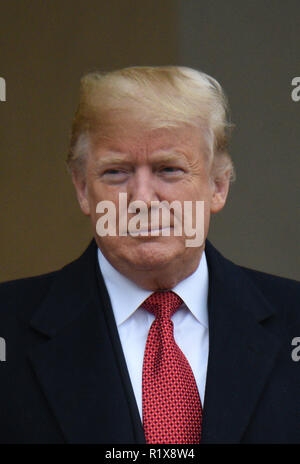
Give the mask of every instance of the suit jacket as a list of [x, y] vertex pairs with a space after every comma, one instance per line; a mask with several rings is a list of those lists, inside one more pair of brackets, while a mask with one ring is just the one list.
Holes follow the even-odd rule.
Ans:
[[[97, 443], [116, 444], [146, 443], [143, 430], [114, 319], [108, 294], [98, 266], [95, 241], [93, 241], [81, 257], [61, 270], [45, 275], [0, 284], [0, 336], [6, 340], [6, 361], [0, 363], [0, 443]], [[292, 339], [300, 335], [299, 309], [300, 283], [240, 267], [225, 259], [207, 240], [206, 253], [209, 270], [209, 333], [210, 341], [206, 389], [204, 406], [202, 443], [300, 443], [300, 364], [292, 360]]]

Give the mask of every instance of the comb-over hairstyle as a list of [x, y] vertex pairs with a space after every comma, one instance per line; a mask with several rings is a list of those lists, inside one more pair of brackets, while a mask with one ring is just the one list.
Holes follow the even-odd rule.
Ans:
[[204, 73], [187, 67], [171, 66], [159, 67], [131, 67], [109, 72], [93, 72], [85, 75], [81, 80], [79, 103], [72, 126], [70, 145], [67, 161], [70, 170], [84, 171], [86, 157], [95, 144], [103, 139], [112, 138], [116, 135], [126, 134], [126, 122], [131, 121], [137, 129], [151, 130], [163, 128], [175, 128], [187, 125], [199, 128], [204, 138], [209, 159], [212, 165], [212, 176], [217, 178], [226, 174], [232, 179], [234, 175], [233, 165], [227, 150], [232, 126], [229, 117], [229, 111], [226, 97], [220, 85], [215, 79]]

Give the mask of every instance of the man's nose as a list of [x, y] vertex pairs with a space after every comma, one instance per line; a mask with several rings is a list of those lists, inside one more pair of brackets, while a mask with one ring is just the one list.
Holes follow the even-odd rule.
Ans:
[[130, 180], [128, 186], [128, 194], [129, 202], [136, 201], [142, 201], [146, 203], [149, 208], [151, 205], [151, 201], [159, 200], [157, 191], [156, 190], [156, 185], [153, 173], [150, 167], [143, 166], [138, 168]]

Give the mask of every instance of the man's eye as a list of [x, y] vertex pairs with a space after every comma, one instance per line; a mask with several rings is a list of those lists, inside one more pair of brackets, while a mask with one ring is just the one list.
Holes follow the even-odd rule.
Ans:
[[109, 177], [122, 177], [127, 175], [128, 173], [128, 171], [120, 169], [114, 168], [110, 169], [108, 169], [103, 172], [102, 175], [102, 176]]
[[168, 174], [175, 174], [182, 173], [183, 171], [182, 169], [178, 167], [168, 166], [167, 167], [163, 167], [160, 171], [160, 172]]
[[117, 169], [109, 169], [105, 171], [104, 174], [118, 174], [123, 172]]
[[114, 182], [112, 183], [118, 182], [122, 182], [126, 180], [128, 175], [128, 171], [116, 168], [112, 168], [110, 169], [106, 169], [106, 170], [102, 172], [101, 177], [104, 180], [102, 181], [110, 182]]

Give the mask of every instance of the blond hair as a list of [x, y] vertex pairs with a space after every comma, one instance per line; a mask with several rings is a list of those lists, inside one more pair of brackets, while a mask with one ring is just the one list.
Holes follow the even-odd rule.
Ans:
[[84, 169], [85, 160], [93, 142], [98, 142], [102, 138], [113, 137], [116, 133], [120, 134], [125, 127], [122, 123], [129, 120], [134, 121], [136, 127], [140, 127], [148, 129], [171, 128], [187, 125], [199, 128], [205, 138], [207, 151], [210, 157], [214, 179], [227, 174], [233, 180], [234, 174], [233, 164], [227, 150], [232, 126], [230, 120], [227, 99], [219, 83], [213, 78], [204, 73], [187, 67], [171, 66], [160, 67], [131, 67], [109, 72], [95, 72], [85, 75], [81, 80], [79, 103], [72, 126], [70, 145], [67, 161], [68, 167], [72, 170], [80, 171]]

